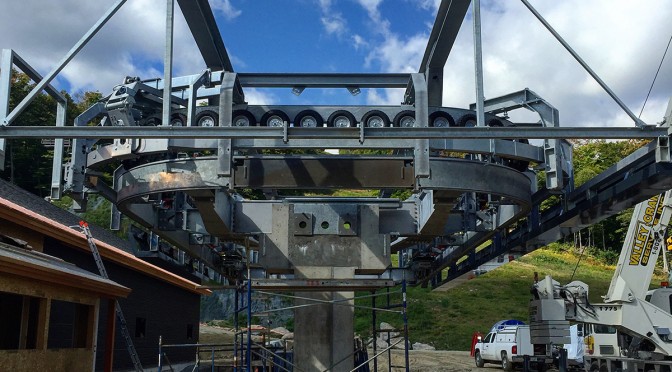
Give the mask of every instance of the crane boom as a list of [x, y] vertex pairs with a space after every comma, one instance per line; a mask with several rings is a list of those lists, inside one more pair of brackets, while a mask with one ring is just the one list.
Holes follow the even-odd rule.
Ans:
[[670, 220], [672, 209], [671, 203], [672, 191], [668, 191], [663, 194], [656, 195], [647, 200], [636, 205], [630, 223], [617, 265], [608, 292], [604, 299], [605, 303], [624, 302], [630, 302], [635, 298], [644, 299], [648, 290], [653, 274], [655, 265], [665, 240], [665, 233]]
[[629, 227], [609, 289], [603, 304], [591, 304], [588, 299], [588, 285], [577, 280], [562, 286], [549, 276], [532, 286], [534, 298], [530, 303], [531, 328], [536, 330], [532, 338], [532, 344], [560, 343], [558, 338], [568, 332], [569, 321], [575, 322], [613, 326], [623, 335], [623, 343], [619, 342], [620, 347], [628, 350], [628, 356], [657, 355], [672, 359], [672, 288], [655, 289], [652, 293], [649, 289], [655, 266], [665, 242], [665, 234], [672, 215], [672, 189], [642, 202], [635, 206]]

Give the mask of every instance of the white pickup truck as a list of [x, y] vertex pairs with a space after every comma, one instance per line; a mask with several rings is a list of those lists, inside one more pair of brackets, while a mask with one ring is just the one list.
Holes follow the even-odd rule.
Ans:
[[484, 338], [479, 338], [474, 347], [474, 352], [475, 362], [477, 367], [483, 367], [485, 363], [490, 363], [501, 364], [502, 368], [508, 371], [513, 369], [515, 365], [522, 366], [526, 355], [529, 359], [529, 367], [534, 368], [535, 366], [538, 371], [545, 371], [547, 367], [553, 363], [553, 359], [545, 355], [545, 349], [543, 355], [535, 355], [530, 339], [530, 328], [526, 325], [498, 325], [496, 324]]

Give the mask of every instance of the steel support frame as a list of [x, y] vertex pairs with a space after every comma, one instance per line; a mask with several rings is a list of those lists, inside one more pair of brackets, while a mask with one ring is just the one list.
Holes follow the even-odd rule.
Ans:
[[[536, 112], [539, 116], [544, 127], [553, 128], [559, 128], [560, 126], [558, 110], [533, 91], [526, 89], [488, 100], [483, 102], [483, 109], [492, 114], [505, 114], [515, 109], [524, 108]], [[546, 184], [546, 188], [556, 191], [570, 191], [573, 186], [573, 169], [571, 161], [572, 157], [571, 146], [564, 138], [544, 138], [544, 145], [543, 143]], [[478, 102], [470, 105], [470, 109], [474, 109], [478, 107]], [[569, 177], [569, 183], [565, 183], [565, 174]]]
[[[42, 83], [44, 90], [56, 101], [57, 105], [56, 119], [55, 126], [64, 128], [66, 119], [67, 99], [49, 83], [43, 83], [45, 79], [13, 50], [9, 49], [3, 49], [0, 54], [0, 128], [4, 127], [8, 121], [8, 116], [14, 116], [15, 109], [9, 112], [9, 101], [11, 90], [11, 74], [13, 66], [15, 66], [32, 80], [38, 84]], [[63, 176], [63, 138], [57, 138], [54, 142], [54, 150], [52, 170], [52, 177], [50, 193], [50, 197], [55, 200], [60, 199], [62, 191], [61, 180]], [[4, 170], [6, 138], [0, 138], [0, 170]]]
[[[672, 188], [672, 164], [668, 161], [658, 161], [656, 155], [661, 152], [658, 141], [654, 141], [647, 146], [638, 150], [564, 197], [562, 202], [554, 207], [535, 216], [530, 216], [527, 220], [509, 233], [499, 232], [490, 244], [478, 252], [472, 251], [468, 253], [469, 258], [459, 264], [455, 264], [465, 253], [448, 255], [436, 263], [435, 273], [448, 267], [448, 276], [436, 285], [442, 285], [493, 259], [502, 254], [511, 251], [528, 253], [600, 221], [653, 196]], [[534, 196], [535, 204], [539, 204], [552, 195], [546, 190], [541, 190]], [[664, 151], [669, 153], [669, 146]]]
[[[425, 74], [428, 87], [428, 101], [431, 106], [442, 106], [443, 81], [443, 70], [456, 38], [463, 20], [468, 10], [470, 2], [469, 0], [443, 0], [440, 5], [437, 14], [418, 72]], [[412, 87], [410, 81], [406, 91], [405, 102], [409, 104], [413, 103], [414, 95], [411, 93]]]
[[[650, 125], [643, 128], [605, 127], [458, 127], [440, 128], [436, 127], [422, 128], [370, 128], [365, 131], [365, 140], [376, 139], [495, 139], [517, 138], [540, 139], [656, 139], [662, 136], [667, 136], [668, 129]], [[17, 138], [71, 138], [78, 139], [87, 138], [110, 139], [120, 138], [137, 139], [165, 138], [188, 139], [221, 138], [272, 139], [283, 140], [285, 136], [284, 128], [264, 127], [123, 127], [100, 126], [96, 127], [44, 127], [7, 126], [0, 129], [0, 133], [4, 139]], [[301, 140], [312, 139], [333, 139], [337, 140], [360, 139], [360, 128], [293, 128], [289, 127], [286, 135], [288, 143], [295, 139]]]
[[[162, 126], [169, 126], [171, 119], [172, 88], [171, 84], [172, 80], [173, 62], [173, 45], [174, 11], [174, 0], [166, 0], [166, 12], [165, 35], [164, 60], [164, 83], [162, 109]], [[191, 101], [189, 107], [191, 109]]]
[[[617, 129], [611, 128], [557, 128], [557, 110], [551, 110], [551, 116], [542, 113], [543, 123], [554, 122], [553, 126], [542, 128], [508, 128], [427, 128], [423, 126], [394, 131], [398, 128], [347, 129], [335, 131], [328, 128], [241, 128], [201, 128], [147, 128], [134, 132], [125, 128], [100, 127], [96, 128], [50, 128], [48, 132], [41, 128], [1, 128], [3, 137], [0, 144], [7, 138], [25, 137], [44, 138], [73, 138], [77, 139], [98, 138], [209, 138], [224, 141], [261, 137], [273, 141], [281, 141], [289, 145], [294, 141], [322, 140], [325, 136], [334, 140], [383, 141], [387, 139], [415, 139], [416, 161], [422, 162], [425, 158], [417, 155], [429, 147], [422, 145], [427, 139], [466, 138], [539, 138], [550, 139], [573, 138], [667, 138], [667, 129], [644, 125], [640, 120], [633, 118], [638, 128]], [[418, 98], [428, 103], [420, 102], [419, 109], [429, 106], [441, 106], [444, 66], [470, 2], [465, 0], [444, 0], [441, 4], [419, 71], [425, 81], [420, 84], [417, 77], [407, 78], [407, 90], [420, 88], [420, 95], [407, 93], [406, 103], [417, 103]], [[188, 1], [178, 0], [185, 16], [208, 67], [217, 70], [234, 71], [232, 67], [207, 0]], [[61, 64], [36, 86], [41, 91], [95, 33], [121, 6], [126, 0], [119, 0], [112, 8], [66, 56]], [[349, 87], [357, 87], [346, 76], [326, 75], [314, 76], [297, 76], [293, 79], [305, 79], [306, 83], [316, 87], [337, 83]], [[250, 76], [249, 86], [288, 84], [292, 86], [307, 86], [291, 82], [292, 76], [279, 77], [268, 74], [264, 76]], [[194, 97], [223, 96], [222, 88], [216, 91], [204, 86], [199, 89], [192, 84], [193, 80], [186, 80], [192, 101]], [[547, 146], [547, 162], [556, 166], [556, 179], [561, 176], [564, 163], [558, 164], [557, 144]], [[164, 96], [170, 96], [175, 87], [170, 84], [175, 81], [169, 74], [164, 77]], [[10, 122], [19, 112], [11, 112], [9, 117], [0, 115], [2, 125]], [[389, 84], [399, 85], [403, 77], [390, 76]], [[0, 78], [0, 94], [5, 81]], [[173, 97], [164, 100], [164, 105], [169, 104]], [[24, 101], [18, 105], [22, 109], [28, 103]], [[535, 12], [526, 1], [522, 0], [531, 11]], [[527, 102], [528, 107], [535, 107], [535, 103]], [[563, 41], [547, 26], [552, 33], [565, 45]], [[627, 107], [620, 106], [633, 117]], [[551, 187], [561, 188], [557, 184], [550, 183]], [[420, 174], [426, 174], [422, 165]], [[361, 77], [365, 82], [374, 80]], [[85, 148], [93, 142], [87, 140]], [[4, 100], [0, 98], [0, 110]], [[616, 95], [610, 94], [619, 103]], [[220, 150], [227, 146], [220, 144]], [[580, 60], [570, 49], [570, 53]], [[31, 94], [34, 99], [35, 89]], [[227, 168], [222, 168], [223, 175]]]

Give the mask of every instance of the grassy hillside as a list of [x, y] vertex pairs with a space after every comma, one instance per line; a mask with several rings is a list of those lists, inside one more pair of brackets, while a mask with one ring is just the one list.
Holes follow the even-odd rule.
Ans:
[[[409, 338], [411, 342], [420, 342], [434, 345], [437, 349], [452, 350], [469, 350], [472, 333], [476, 331], [487, 332], [496, 321], [504, 319], [517, 319], [528, 322], [528, 310], [527, 305], [531, 297], [530, 288], [533, 282], [534, 272], [538, 272], [540, 280], [549, 274], [563, 285], [574, 279], [586, 282], [590, 287], [589, 297], [592, 302], [601, 302], [601, 296], [605, 295], [615, 268], [588, 257], [583, 257], [572, 279], [571, 275], [579, 258], [576, 254], [559, 250], [542, 249], [529, 254], [516, 261], [473, 279], [462, 285], [444, 292], [420, 288], [409, 288], [408, 295]], [[371, 321], [371, 311], [356, 309], [356, 332], [363, 335], [370, 335]], [[378, 313], [378, 322], [385, 321], [399, 328], [404, 324], [400, 314]], [[370, 306], [371, 300], [358, 300], [359, 305]], [[396, 295], [389, 303], [396, 303], [400, 301], [400, 296]], [[377, 305], [385, 304], [385, 298], [378, 298]], [[656, 277], [653, 282], [659, 283], [662, 278]]]

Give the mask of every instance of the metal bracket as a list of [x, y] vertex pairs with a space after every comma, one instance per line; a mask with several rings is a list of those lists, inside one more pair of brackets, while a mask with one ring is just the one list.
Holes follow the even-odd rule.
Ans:
[[[415, 100], [415, 126], [424, 128], [428, 127], [428, 96], [427, 83], [424, 74], [420, 73], [416, 73], [411, 75]], [[414, 154], [415, 172], [416, 177], [421, 178], [425, 178], [430, 177], [429, 156], [429, 139], [417, 139], [415, 142]]]
[[[220, 91], [219, 112], [219, 127], [232, 127], [233, 105], [236, 99], [236, 87], [240, 85], [237, 83], [237, 74], [232, 72], [223, 74]], [[232, 157], [234, 144], [231, 138], [218, 139], [218, 144], [217, 153], [219, 164], [218, 176], [230, 177], [232, 173]]]
[[210, 76], [211, 74], [209, 69], [205, 69], [201, 74], [197, 75], [189, 86], [189, 92], [187, 108], [187, 126], [193, 126], [196, 108], [197, 98], [197, 92], [199, 88], [205, 85], [210, 83]]
[[656, 162], [666, 162], [666, 163], [671, 161], [670, 150], [669, 137], [665, 136], [662, 136], [657, 139], [657, 144], [655, 150], [655, 156]]

